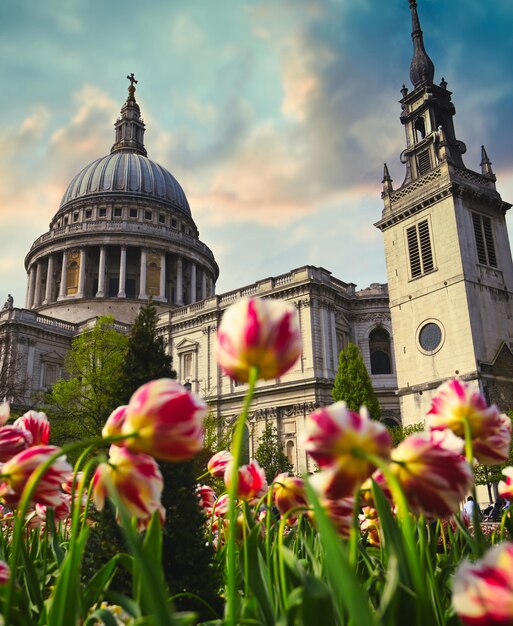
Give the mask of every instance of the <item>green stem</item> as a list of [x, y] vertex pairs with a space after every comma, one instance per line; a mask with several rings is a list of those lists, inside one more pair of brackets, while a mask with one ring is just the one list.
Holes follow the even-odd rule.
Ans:
[[233, 439], [231, 452], [233, 459], [232, 464], [231, 482], [229, 490], [229, 523], [230, 531], [228, 536], [227, 549], [227, 607], [226, 620], [228, 625], [232, 626], [236, 626], [237, 609], [236, 566], [236, 543], [235, 539], [236, 511], [236, 503], [238, 483], [238, 469], [240, 464], [244, 431], [258, 375], [258, 368], [252, 367], [249, 373], [249, 388], [244, 400], [243, 409], [238, 419]]
[[80, 448], [92, 446], [107, 445], [112, 442], [122, 440], [136, 436], [136, 434], [125, 436], [118, 436], [106, 438], [96, 437], [83, 441], [71, 443], [60, 448], [43, 463], [34, 470], [27, 481], [22, 492], [15, 520], [12, 543], [12, 549], [10, 559], [11, 576], [7, 585], [4, 609], [4, 615], [6, 623], [11, 623], [11, 615], [16, 579], [16, 571], [19, 559], [23, 536], [25, 518], [38, 484], [43, 476], [53, 463], [60, 457], [68, 453]]
[[354, 500], [352, 525], [350, 533], [349, 548], [349, 562], [351, 566], [356, 572], [358, 548], [358, 541], [361, 536], [358, 516], [359, 514], [360, 507], [359, 488], [357, 487], [353, 494]]
[[[473, 544], [476, 557], [479, 558], [483, 555], [486, 547], [486, 540], [482, 531], [478, 508], [477, 492], [474, 480], [472, 486], [472, 496], [474, 500], [474, 505], [472, 515], [472, 524], [474, 531], [475, 543]], [[463, 417], [463, 421], [465, 440], [465, 457], [470, 466], [472, 472], [474, 473], [473, 466], [474, 455], [473, 450], [471, 426], [467, 417]]]

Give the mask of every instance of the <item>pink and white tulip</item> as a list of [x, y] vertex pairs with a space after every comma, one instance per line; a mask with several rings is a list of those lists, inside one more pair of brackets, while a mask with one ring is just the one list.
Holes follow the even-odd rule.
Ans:
[[26, 413], [14, 422], [14, 426], [22, 428], [31, 433], [32, 437], [32, 445], [47, 445], [50, 439], [50, 423], [47, 416], [44, 412], [39, 412], [32, 410]]
[[213, 455], [208, 462], [207, 467], [208, 472], [214, 477], [219, 478], [223, 478], [228, 463], [232, 461], [232, 455], [229, 451], [223, 450]]
[[371, 476], [376, 467], [364, 455], [371, 454], [388, 461], [392, 444], [391, 438], [385, 426], [369, 418], [368, 413], [363, 407], [359, 414], [349, 410], [344, 402], [337, 403], [318, 409], [307, 418], [306, 429], [306, 450], [319, 467], [326, 470], [324, 493], [327, 498], [338, 499], [353, 494], [356, 488]]
[[[2, 487], [2, 496], [5, 500], [7, 495], [21, 496], [27, 482], [35, 470], [50, 459], [60, 449], [54, 446], [40, 446], [32, 447], [19, 453], [3, 465], [2, 470], [3, 477], [6, 482]], [[52, 464], [43, 474], [36, 487], [32, 498], [33, 502], [52, 507], [58, 506], [62, 499], [61, 485], [72, 470], [64, 455], [56, 458]]]
[[292, 367], [301, 354], [301, 340], [299, 324], [296, 311], [292, 305], [276, 300], [252, 298], [242, 300], [228, 308], [224, 314], [217, 333], [217, 362], [226, 374], [238, 381], [247, 382], [251, 368], [257, 368], [259, 378], [267, 380], [280, 377]]
[[[354, 506], [355, 502], [353, 497], [345, 497], [347, 498], [336, 499], [320, 498], [320, 504], [333, 524], [338, 534], [342, 537], [346, 538], [350, 536], [353, 520]], [[315, 514], [313, 510], [309, 510], [308, 516], [315, 525], [315, 518]]]
[[116, 408], [109, 416], [102, 430], [102, 437], [105, 438], [121, 436], [122, 434], [122, 426], [123, 426], [128, 406], [124, 405]]
[[25, 450], [32, 445], [33, 439], [32, 434], [27, 430], [15, 425], [8, 425], [6, 426], [0, 427], [0, 462], [6, 462], [21, 451]]
[[10, 417], [10, 403], [7, 401], [5, 401], [0, 403], [0, 426], [4, 426], [6, 424]]
[[499, 422], [497, 426], [487, 434], [472, 440], [474, 455], [479, 462], [486, 465], [499, 465], [507, 462], [509, 457], [512, 432], [512, 423], [510, 418], [505, 414], [499, 415]]
[[102, 511], [108, 491], [108, 483], [112, 484], [120, 499], [131, 515], [143, 522], [149, 521], [156, 510], [162, 518], [163, 510], [160, 500], [163, 487], [163, 479], [159, 468], [155, 460], [147, 454], [132, 452], [126, 448], [112, 445], [109, 450], [109, 457], [108, 462], [99, 465], [93, 477], [93, 499], [98, 509]]
[[[253, 460], [249, 464], [241, 466], [238, 469], [237, 498], [251, 502], [255, 502], [263, 497], [267, 491], [268, 487], [264, 470], [259, 465], [257, 461]], [[229, 490], [232, 482], [233, 466], [233, 461], [227, 465], [225, 472], [224, 479], [227, 490]]]
[[6, 562], [2, 561], [0, 561], [0, 585], [4, 585], [9, 581], [10, 577], [10, 571], [9, 567]]
[[500, 543], [490, 549], [482, 559], [476, 562], [464, 561], [454, 575], [452, 603], [455, 611], [462, 622], [468, 626], [513, 626], [513, 543]]
[[450, 429], [457, 435], [464, 438], [465, 434], [464, 425], [465, 420], [468, 422], [473, 439], [485, 436], [495, 429], [500, 423], [498, 408], [494, 405], [488, 406], [484, 397], [475, 386], [453, 378], [440, 386], [432, 400], [431, 408], [428, 412], [429, 420], [429, 427], [433, 430], [439, 430]]
[[503, 498], [510, 501], [513, 501], [513, 467], [507, 467], [502, 470], [502, 474], [505, 476], [505, 480], [499, 482], [498, 489], [498, 493], [499, 497]]
[[[304, 480], [302, 478], [291, 476], [285, 472], [277, 475], [273, 482], [273, 493], [275, 505], [283, 516], [292, 509], [300, 507], [308, 507], [308, 504]], [[289, 519], [291, 523], [296, 522], [297, 514]]]
[[216, 495], [214, 491], [210, 486], [206, 485], [199, 485], [195, 488], [199, 499], [200, 505], [207, 515], [210, 515], [215, 505], [216, 501]]
[[201, 450], [203, 443], [203, 419], [209, 411], [206, 403], [174, 380], [164, 378], [152, 381], [140, 387], [131, 397], [121, 429], [122, 433], [128, 437], [122, 444], [134, 452], [140, 452], [151, 455], [161, 461], [183, 461], [191, 459]]
[[413, 512], [423, 513], [429, 517], [442, 518], [457, 512], [461, 502], [471, 488], [473, 476], [471, 468], [462, 455], [452, 446], [444, 446], [444, 440], [434, 434], [415, 434], [407, 438], [392, 451], [390, 469], [398, 479]]

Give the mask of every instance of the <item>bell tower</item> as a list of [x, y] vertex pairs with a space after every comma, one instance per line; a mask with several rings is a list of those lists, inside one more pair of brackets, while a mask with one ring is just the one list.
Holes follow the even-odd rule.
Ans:
[[404, 424], [423, 421], [434, 391], [446, 379], [457, 376], [465, 380], [477, 381], [484, 393], [504, 410], [513, 406], [513, 266], [505, 218], [506, 211], [512, 206], [503, 201], [495, 186], [496, 179], [485, 148], [481, 147], [480, 173], [467, 168], [462, 160], [467, 146], [456, 137], [454, 125], [455, 108], [445, 78], [435, 85], [435, 68], [425, 49], [416, 0], [409, 0], [412, 22], [413, 58], [410, 68], [411, 91], [403, 84], [400, 119], [405, 129], [406, 145], [400, 158], [406, 169], [404, 182], [395, 190], [388, 166], [384, 166], [382, 199], [384, 207], [381, 220], [375, 224], [383, 233], [384, 239], [401, 413]]

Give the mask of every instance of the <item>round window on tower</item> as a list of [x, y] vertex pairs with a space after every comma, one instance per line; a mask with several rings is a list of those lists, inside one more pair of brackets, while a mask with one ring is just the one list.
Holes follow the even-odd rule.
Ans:
[[425, 320], [419, 327], [417, 334], [417, 343], [419, 350], [425, 354], [430, 355], [436, 353], [443, 345], [445, 337], [443, 327], [439, 321], [431, 319], [432, 320]]

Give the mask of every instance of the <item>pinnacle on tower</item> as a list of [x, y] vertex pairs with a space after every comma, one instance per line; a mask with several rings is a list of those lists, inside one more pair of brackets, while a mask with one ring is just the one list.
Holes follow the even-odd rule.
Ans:
[[410, 79], [415, 88], [425, 83], [433, 83], [434, 75], [434, 64], [428, 56], [424, 47], [423, 36], [417, 11], [417, 0], [409, 0], [412, 18], [412, 35], [414, 53], [410, 68]]
[[480, 166], [481, 164], [482, 175], [490, 178], [495, 181], [496, 177], [493, 171], [491, 166], [492, 164], [488, 157], [485, 147], [482, 144], [481, 149], [481, 161]]
[[386, 163], [384, 163], [384, 168], [383, 181], [382, 179], [383, 186], [382, 197], [388, 195], [393, 191], [392, 180], [390, 176], [388, 168]]
[[128, 89], [128, 96], [126, 101], [121, 109], [120, 117], [115, 121], [115, 142], [111, 149], [111, 153], [121, 151], [125, 151], [140, 154], [147, 157], [147, 152], [144, 146], [144, 139], [145, 125], [142, 119], [139, 105], [135, 99], [135, 93], [136, 89], [134, 85], [138, 82], [135, 78], [133, 72], [126, 77], [130, 82]]

